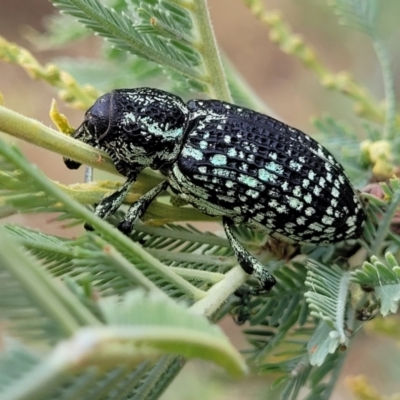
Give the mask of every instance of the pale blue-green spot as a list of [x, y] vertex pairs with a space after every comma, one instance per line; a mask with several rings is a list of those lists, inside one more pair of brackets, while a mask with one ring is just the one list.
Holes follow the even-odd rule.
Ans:
[[198, 171], [203, 174], [207, 173], [207, 167], [205, 166], [200, 166], [199, 168], [198, 166]]
[[248, 168], [248, 164], [246, 163], [242, 163], [239, 167], [240, 170], [246, 172], [247, 172]]
[[357, 220], [356, 216], [351, 216], [347, 218], [346, 223], [348, 226], [352, 226], [355, 225], [356, 220]]
[[258, 151], [258, 145], [257, 147], [254, 143], [250, 143], [251, 150], [254, 154], [258, 153], [259, 149]]
[[269, 202], [269, 204], [270, 206], [276, 209], [277, 212], [282, 213], [286, 213], [288, 212], [288, 208], [284, 205], [279, 203], [277, 200], [274, 199]]
[[183, 157], [189, 157], [193, 158], [198, 161], [203, 160], [204, 156], [204, 154], [199, 150], [189, 146], [185, 146], [187, 147], [184, 147], [182, 153], [181, 153]]
[[265, 217], [264, 214], [258, 213], [253, 217], [256, 221], [260, 222], [263, 221], [264, 217]]
[[331, 192], [332, 196], [335, 197], [339, 197], [339, 191], [335, 188], [333, 188]]
[[296, 198], [288, 196], [286, 196], [288, 201], [289, 206], [293, 208], [293, 209], [300, 210], [302, 209], [304, 205], [303, 202]]
[[212, 174], [226, 178], [234, 178], [235, 174], [235, 173], [230, 171], [226, 169], [219, 168], [216, 168], [212, 169]]
[[218, 199], [224, 201], [231, 203], [234, 203], [235, 202], [235, 198], [227, 196], [221, 195], [217, 195]]
[[315, 186], [313, 190], [313, 193], [317, 196], [319, 196], [321, 192], [321, 188], [319, 186]]
[[317, 223], [313, 223], [309, 225], [309, 228], [314, 230], [320, 232], [324, 229], [324, 227]]
[[271, 197], [275, 197], [279, 196], [279, 191], [277, 189], [273, 188], [269, 190], [268, 193]]
[[294, 232], [293, 228], [286, 226], [285, 225], [284, 230], [285, 232], [290, 234], [294, 234]]
[[266, 182], [272, 182], [272, 183], [276, 182], [277, 176], [273, 174], [269, 171], [265, 169], [259, 169], [258, 172], [258, 178], [263, 181]]
[[309, 186], [310, 182], [308, 179], [303, 179], [303, 182], [302, 183], [304, 188], [307, 188]]
[[304, 210], [306, 211], [304, 211], [307, 216], [311, 216], [312, 215], [315, 213], [315, 209], [313, 207], [309, 207]]
[[287, 214], [288, 213], [288, 209], [285, 205], [281, 205], [276, 209], [279, 213], [283, 213]]
[[289, 164], [290, 168], [291, 168], [295, 171], [297, 171], [297, 172], [301, 170], [302, 166], [302, 165], [294, 160], [290, 160]]
[[208, 145], [209, 144], [205, 141], [203, 140], [201, 141], [200, 141], [199, 145], [202, 150], [203, 150], [207, 149]]
[[312, 197], [310, 193], [307, 193], [304, 197], [304, 201], [309, 204], [313, 203], [312, 202]]
[[277, 153], [273, 152], [270, 152], [268, 156], [273, 160], [276, 160], [277, 158]]
[[316, 173], [315, 175], [314, 171], [310, 170], [308, 176], [309, 180], [312, 180], [310, 181], [314, 180]]
[[216, 166], [223, 166], [227, 164], [227, 158], [225, 155], [221, 154], [215, 154], [217, 155], [213, 155], [210, 159], [211, 164], [215, 165]]
[[325, 215], [324, 217], [323, 215], [322, 222], [323, 224], [327, 225], [331, 225], [333, 223], [334, 219], [331, 217]]
[[277, 174], [282, 174], [284, 170], [282, 166], [281, 165], [276, 163], [272, 161], [268, 163], [263, 167], [266, 169]]
[[260, 193], [259, 192], [252, 189], [248, 189], [245, 193], [247, 194], [245, 195], [252, 197], [254, 199], [258, 198]]
[[301, 189], [300, 186], [295, 186], [295, 188], [293, 190], [293, 194], [298, 197], [301, 197], [302, 195]]
[[227, 155], [231, 157], [236, 157], [237, 155], [237, 150], [234, 148], [229, 148], [227, 152]]
[[206, 182], [208, 181], [208, 176], [206, 175], [202, 175], [194, 174], [193, 177], [198, 180]]
[[300, 225], [304, 225], [306, 221], [305, 217], [301, 216], [302, 217], [298, 217], [296, 220], [297, 224]]
[[239, 174], [238, 179], [238, 181], [252, 188], [258, 188], [260, 185], [259, 181], [256, 179], [252, 177], [247, 175]]

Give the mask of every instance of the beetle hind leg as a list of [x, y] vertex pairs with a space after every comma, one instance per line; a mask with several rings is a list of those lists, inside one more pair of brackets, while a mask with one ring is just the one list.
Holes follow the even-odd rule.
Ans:
[[235, 224], [232, 220], [226, 217], [223, 217], [223, 224], [226, 235], [234, 252], [239, 264], [245, 272], [253, 276], [259, 281], [262, 291], [267, 292], [275, 285], [276, 281], [274, 277], [270, 273], [261, 263], [244, 248], [234, 236], [231, 228]]

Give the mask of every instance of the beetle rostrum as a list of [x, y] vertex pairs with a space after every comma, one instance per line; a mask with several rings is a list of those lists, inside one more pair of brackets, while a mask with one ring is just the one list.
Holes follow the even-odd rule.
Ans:
[[[263, 231], [276, 238], [295, 243], [326, 244], [360, 237], [365, 216], [363, 207], [343, 168], [325, 148], [306, 134], [275, 119], [252, 110], [217, 100], [192, 100], [185, 104], [179, 97], [167, 92], [150, 88], [115, 90], [100, 97], [86, 113], [84, 121], [74, 134], [75, 138], [104, 151], [113, 159], [116, 169], [128, 179], [119, 190], [102, 200], [94, 212], [103, 219], [115, 213], [129, 189], [146, 166], [163, 172], [167, 179], [132, 205], [118, 227], [123, 232], [130, 233], [134, 225], [157, 195], [168, 187], [179, 196], [207, 215], [222, 217], [225, 231], [240, 265], [247, 272], [258, 278], [263, 288], [269, 290], [276, 280], [236, 239], [231, 229], [234, 224], [245, 224], [252, 228]], [[78, 162], [65, 159], [68, 168], [78, 168]]]

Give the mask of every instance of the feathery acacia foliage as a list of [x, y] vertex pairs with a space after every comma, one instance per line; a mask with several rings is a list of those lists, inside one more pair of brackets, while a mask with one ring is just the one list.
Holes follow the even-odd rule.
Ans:
[[[75, 239], [63, 238], [15, 225], [5, 224], [0, 230], [0, 240], [4, 249], [0, 255], [0, 316], [8, 322], [0, 363], [0, 399], [157, 399], [189, 358], [203, 358], [221, 366], [234, 376], [240, 376], [247, 370], [244, 360], [221, 331], [208, 321], [216, 322], [228, 313], [235, 314], [242, 305], [234, 294], [247, 278], [237, 265], [227, 239], [188, 225], [178, 225], [173, 222], [211, 220], [192, 208], [168, 203], [166, 194], [151, 207], [129, 238], [116, 231], [118, 215], [105, 222], [95, 217], [88, 206], [99, 201], [111, 188], [110, 184], [71, 186], [56, 185], [29, 164], [16, 148], [0, 142], [0, 214], [52, 212], [67, 225], [89, 221], [97, 233], [84, 232]], [[381, 195], [363, 194], [368, 217], [361, 240], [327, 246], [291, 246], [268, 239], [243, 227], [237, 227], [236, 235], [272, 272], [278, 282], [268, 294], [250, 297], [248, 304], [250, 326], [245, 329], [249, 345], [245, 352], [249, 364], [259, 371], [274, 374], [282, 399], [296, 399], [304, 385], [309, 389], [308, 399], [328, 399], [334, 387], [360, 319], [364, 321], [380, 312], [384, 316], [397, 311], [400, 295], [399, 253], [400, 237], [393, 229], [400, 203], [400, 184], [397, 178], [380, 186]], [[0, 39], [0, 59], [20, 65], [32, 75], [61, 90], [60, 96], [73, 107], [88, 108], [99, 93], [117, 87], [153, 85], [185, 96], [190, 91], [262, 110], [266, 109], [227, 61], [221, 62], [204, 0], [153, 0], [149, 1], [51, 0], [64, 13], [52, 17], [47, 35], [33, 34], [33, 40], [42, 46], [56, 47], [95, 33], [106, 39], [98, 63], [62, 59], [58, 65], [67, 69], [71, 75], [53, 66], [42, 66], [25, 50]], [[326, 116], [315, 120], [320, 139], [343, 163], [354, 185], [361, 188], [373, 174], [375, 180], [388, 181], [396, 171], [400, 144], [398, 137], [399, 117], [396, 113], [392, 72], [383, 39], [377, 27], [379, 20], [379, 0], [333, 0], [331, 5], [346, 26], [363, 32], [371, 39], [382, 69], [386, 100], [385, 109], [346, 75], [333, 75], [318, 59], [307, 45], [292, 34], [282, 17], [265, 9], [261, 0], [244, 0], [250, 10], [271, 29], [271, 36], [283, 50], [299, 58], [327, 86], [345, 93], [361, 108], [369, 123], [364, 125], [362, 145], [357, 129]], [[88, 165], [115, 173], [109, 158], [99, 152], [0, 106], [0, 130], [37, 144]], [[133, 202], [161, 179], [156, 173], [145, 172], [125, 201]]]

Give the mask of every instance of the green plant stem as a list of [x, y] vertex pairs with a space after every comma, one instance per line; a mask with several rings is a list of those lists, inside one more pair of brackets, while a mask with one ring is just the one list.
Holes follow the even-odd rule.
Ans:
[[324, 392], [324, 398], [329, 400], [337, 382], [341, 375], [342, 370], [345, 360], [346, 360], [347, 352], [342, 352], [338, 354], [338, 359], [336, 360], [336, 364], [330, 376], [329, 380], [327, 384], [327, 387]]
[[386, 109], [385, 122], [385, 126], [383, 138], [387, 140], [393, 140], [395, 132], [396, 110], [396, 102], [395, 87], [392, 70], [386, 48], [382, 42], [379, 37], [372, 36], [372, 40], [373, 46], [382, 70], [383, 83], [385, 92]]
[[381, 248], [385, 239], [390, 228], [390, 225], [400, 203], [400, 192], [399, 190], [395, 192], [395, 195], [391, 202], [389, 207], [384, 215], [384, 217], [380, 223], [373, 242], [370, 247], [369, 252], [370, 255], [379, 255], [381, 251]]
[[193, 242], [224, 247], [229, 247], [229, 241], [225, 238], [214, 235], [204, 235], [204, 233], [199, 233], [189, 232], [186, 230], [169, 229], [164, 227], [157, 227], [145, 225], [139, 222], [135, 228], [138, 231], [155, 235], [162, 236], [174, 239], [180, 239]]
[[86, 86], [84, 87], [80, 85], [73, 79], [71, 75], [52, 64], [41, 65], [35, 57], [26, 49], [8, 41], [0, 36], [0, 60], [18, 65], [24, 69], [31, 78], [45, 81], [52, 86], [60, 89], [59, 96], [73, 107], [85, 110], [90, 107], [98, 96], [98, 94], [94, 88]]
[[163, 296], [169, 297], [140, 271], [136, 268], [117, 251], [101, 238], [97, 236], [94, 240], [96, 244], [103, 248], [104, 253], [113, 261], [114, 265], [118, 268], [123, 272], [124, 276], [128, 277], [141, 286], [149, 291], [153, 292], [158, 293]]
[[3, 267], [8, 267], [9, 272], [16, 277], [28, 295], [37, 303], [41, 310], [61, 327], [65, 336], [69, 336], [75, 332], [82, 324], [98, 325], [99, 321], [85, 308], [72, 295], [65, 287], [55, 287], [53, 283], [47, 275], [31, 260], [26, 257], [16, 246], [10, 238], [2, 226], [0, 232], [2, 247], [8, 249], [0, 253], [0, 260]]
[[22, 140], [72, 159], [92, 167], [116, 174], [118, 173], [113, 165], [111, 158], [103, 152], [95, 149], [90, 146], [58, 132], [46, 126], [38, 121], [24, 116], [3, 106], [0, 106], [0, 131]]
[[225, 274], [225, 278], [211, 287], [204, 298], [198, 301], [190, 307], [190, 310], [196, 313], [210, 317], [226, 302], [230, 295], [236, 291], [240, 286], [244, 284], [248, 276], [240, 266], [236, 266], [227, 273]]
[[180, 276], [186, 279], [204, 282], [213, 284], [217, 283], [221, 281], [225, 278], [225, 275], [221, 273], [216, 273], [208, 271], [197, 270], [188, 268], [174, 267], [168, 267], [173, 271]]
[[[293, 33], [288, 25], [278, 11], [271, 11], [267, 10], [262, 0], [242, 0], [259, 20], [270, 29], [270, 40], [278, 45], [283, 52], [293, 55], [299, 59], [303, 64], [307, 68], [315, 74], [322, 86], [328, 89], [339, 91], [348, 97], [354, 102], [356, 113], [374, 122], [383, 123], [386, 118], [384, 108], [379, 105], [371, 96], [364, 87], [356, 83], [351, 76], [347, 72], [332, 73], [328, 67], [318, 58], [314, 50], [304, 42], [300, 36]], [[394, 123], [400, 126], [400, 117], [396, 116]]]
[[208, 85], [208, 89], [210, 97], [229, 102], [233, 102], [230, 93], [219, 53], [218, 53], [216, 41], [212, 28], [206, 0], [197, 0], [194, 4], [194, 12], [196, 17], [197, 27], [201, 39], [202, 47], [200, 51], [202, 55], [206, 72], [206, 76], [210, 77], [211, 81]]

